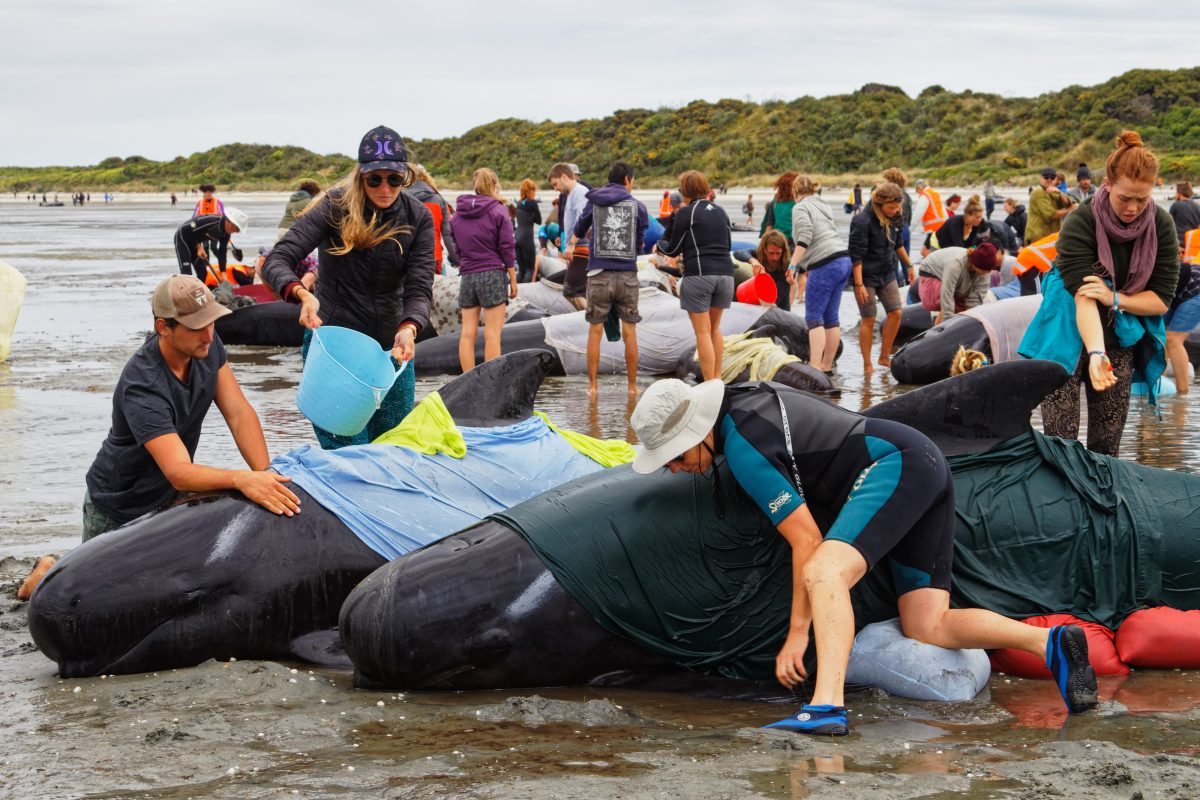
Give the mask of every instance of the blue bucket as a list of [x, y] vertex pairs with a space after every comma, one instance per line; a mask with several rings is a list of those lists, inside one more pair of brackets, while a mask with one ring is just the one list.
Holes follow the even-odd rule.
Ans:
[[302, 414], [317, 427], [336, 435], [352, 436], [362, 431], [406, 366], [404, 361], [399, 370], [393, 369], [390, 355], [371, 337], [350, 329], [333, 326], [322, 326], [313, 332], [297, 396], [297, 404]]

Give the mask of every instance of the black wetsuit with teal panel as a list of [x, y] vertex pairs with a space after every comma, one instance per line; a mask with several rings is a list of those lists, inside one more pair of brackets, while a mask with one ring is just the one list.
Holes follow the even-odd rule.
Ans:
[[[804, 392], [773, 383], [752, 382], [729, 387], [716, 426], [718, 447], [739, 485], [776, 526], [807, 501], [836, 515], [822, 537], [855, 546], [871, 569], [887, 555], [898, 594], [922, 588], [949, 589], [953, 554], [954, 516], [953, 481], [943, 455], [927, 437], [906, 425], [886, 420], [869, 419]], [[787, 417], [786, 432], [781, 402]]]

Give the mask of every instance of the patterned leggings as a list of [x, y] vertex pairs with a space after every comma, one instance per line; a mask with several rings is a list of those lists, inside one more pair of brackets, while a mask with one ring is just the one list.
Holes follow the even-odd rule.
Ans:
[[1041, 406], [1044, 432], [1048, 435], [1069, 439], [1077, 439], [1080, 425], [1080, 407], [1079, 392], [1081, 383], [1085, 388], [1088, 415], [1087, 448], [1094, 452], [1116, 457], [1128, 413], [1132, 371], [1132, 348], [1120, 348], [1107, 351], [1118, 383], [1103, 392], [1097, 392], [1092, 388], [1088, 372], [1089, 358], [1086, 352], [1082, 353], [1075, 370], [1064, 385], [1046, 397]]

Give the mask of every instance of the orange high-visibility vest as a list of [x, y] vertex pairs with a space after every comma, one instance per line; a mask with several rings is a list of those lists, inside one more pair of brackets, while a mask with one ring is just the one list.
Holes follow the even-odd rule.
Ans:
[[224, 210], [223, 203], [215, 197], [209, 198], [202, 197], [195, 207], [193, 217], [196, 217], [205, 215], [224, 214]]
[[[254, 271], [253, 266], [242, 264], [227, 264], [225, 271], [221, 276], [223, 282], [227, 282], [236, 286], [245, 285], [251, 281], [246, 281], [246, 276], [253, 277]], [[204, 275], [205, 284], [211, 288], [215, 288], [219, 284], [214, 274], [220, 274], [219, 269], [216, 265], [211, 265]], [[242, 279], [238, 279], [239, 274]]]
[[1184, 253], [1182, 261], [1193, 264], [1200, 264], [1200, 228], [1186, 232], [1184, 242]]
[[660, 203], [660, 212], [659, 216], [662, 217], [670, 216], [672, 211], [669, 197], [668, 195], [664, 195]]
[[1022, 248], [1017, 257], [1018, 265], [1013, 268], [1013, 273], [1019, 276], [1034, 268], [1043, 273], [1047, 272], [1052, 266], [1057, 254], [1056, 244], [1060, 234], [1056, 232], [1039, 239], [1033, 243]]
[[939, 193], [934, 189], [927, 187], [923, 193], [928, 197], [929, 202], [924, 212], [922, 220], [924, 230], [927, 234], [935, 232], [945, 223], [948, 217]]

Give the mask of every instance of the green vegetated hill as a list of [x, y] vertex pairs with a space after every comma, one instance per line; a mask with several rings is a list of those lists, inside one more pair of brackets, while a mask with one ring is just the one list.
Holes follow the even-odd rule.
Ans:
[[[715, 181], [763, 184], [787, 168], [824, 176], [868, 177], [893, 164], [942, 182], [1030, 176], [1048, 164], [1072, 173], [1078, 161], [1100, 168], [1114, 136], [1122, 127], [1136, 128], [1161, 158], [1166, 180], [1200, 175], [1200, 66], [1176, 70], [1133, 70], [1094, 87], [1073, 86], [1035, 98], [1011, 98], [972, 92], [953, 93], [934, 85], [912, 98], [896, 87], [871, 83], [848, 95], [755, 103], [731, 100], [693, 102], [679, 109], [622, 110], [602, 119], [565, 122], [502, 119], [470, 130], [458, 137], [409, 142], [414, 156], [441, 180], [453, 185], [466, 184], [475, 168], [489, 165], [508, 183], [528, 176], [543, 182], [549, 166], [559, 160], [578, 162], [586, 176], [600, 178], [614, 160], [623, 159], [635, 165], [641, 185], [665, 185], [686, 168], [701, 169]], [[167, 162], [112, 158], [94, 167], [0, 168], [0, 189], [115, 187], [163, 190], [211, 181], [226, 189], [285, 188], [300, 176], [337, 177], [348, 170], [352, 160], [341, 156], [319, 156], [301, 148], [235, 144]]]

